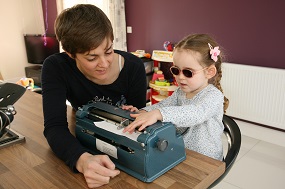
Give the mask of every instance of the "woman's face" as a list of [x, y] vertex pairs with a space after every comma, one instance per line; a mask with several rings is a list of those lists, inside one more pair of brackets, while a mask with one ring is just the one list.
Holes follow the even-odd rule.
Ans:
[[94, 82], [100, 84], [106, 83], [111, 76], [112, 78], [112, 74], [111, 69], [114, 56], [113, 44], [111, 40], [106, 38], [98, 47], [89, 51], [85, 53], [77, 53], [75, 58], [77, 67], [85, 76], [85, 77]]

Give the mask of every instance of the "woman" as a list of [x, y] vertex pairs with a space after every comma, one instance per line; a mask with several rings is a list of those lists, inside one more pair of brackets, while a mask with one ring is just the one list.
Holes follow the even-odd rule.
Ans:
[[55, 54], [47, 58], [44, 62], [42, 70], [42, 93], [43, 97], [44, 129], [44, 134], [51, 148], [57, 156], [63, 160], [74, 171], [83, 173], [87, 183], [88, 187], [92, 188], [107, 184], [111, 178], [119, 174], [119, 170], [115, 170], [115, 166], [108, 156], [102, 155], [91, 155], [70, 132], [68, 126], [66, 112], [66, 101], [69, 101], [72, 106], [75, 110], [79, 107], [90, 102], [101, 101], [114, 105], [120, 106], [124, 104], [134, 104], [138, 107], [144, 107], [146, 102], [146, 82], [144, 65], [140, 59], [129, 53], [116, 50], [113, 50], [113, 30], [109, 20], [102, 10], [92, 5], [77, 5], [69, 9], [64, 10], [57, 18], [55, 22], [55, 30], [57, 38], [61, 43], [64, 53]]

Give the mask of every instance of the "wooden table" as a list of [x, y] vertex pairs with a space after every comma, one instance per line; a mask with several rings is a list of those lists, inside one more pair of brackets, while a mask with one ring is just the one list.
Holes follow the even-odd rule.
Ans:
[[[74, 173], [66, 166], [64, 162], [57, 158], [51, 150], [43, 134], [43, 119], [41, 95], [27, 91], [14, 105], [17, 112], [12, 123], [11, 128], [18, 133], [25, 136], [25, 142], [13, 145], [0, 149], [0, 189], [18, 188], [16, 189], [29, 188], [35, 189], [42, 188], [87, 188], [83, 175]], [[151, 183], [144, 183], [131, 176], [121, 171], [120, 175], [112, 179], [109, 184], [99, 188], [113, 189], [144, 188], [155, 188], [159, 189], [168, 188], [180, 189], [185, 188], [206, 188], [224, 172], [225, 168], [225, 164], [221, 162], [187, 149], [187, 159]], [[75, 120], [74, 113], [70, 107], [68, 109], [68, 120], [72, 131], [74, 134]]]

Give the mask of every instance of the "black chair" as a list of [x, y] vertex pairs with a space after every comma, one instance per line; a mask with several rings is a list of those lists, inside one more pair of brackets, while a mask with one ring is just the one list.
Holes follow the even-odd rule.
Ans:
[[215, 186], [221, 181], [223, 180], [223, 179], [228, 173], [232, 167], [238, 155], [240, 149], [241, 143], [241, 133], [239, 128], [237, 124], [230, 116], [224, 115], [223, 118], [224, 130], [224, 134], [226, 135], [228, 143], [228, 147], [227, 152], [224, 158], [224, 161], [226, 165], [225, 172], [209, 187], [211, 188]]

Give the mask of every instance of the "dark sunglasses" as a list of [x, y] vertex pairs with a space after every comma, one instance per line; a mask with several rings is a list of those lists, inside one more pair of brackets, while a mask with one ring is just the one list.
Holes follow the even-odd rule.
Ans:
[[[193, 77], [193, 75], [208, 68], [209, 67], [204, 67], [204, 68], [200, 70], [194, 71], [191, 70], [186, 68], [187, 69], [182, 69], [182, 72], [185, 77], [189, 78]], [[172, 66], [171, 68], [170, 66], [170, 72], [174, 75], [176, 76], [180, 74], [181, 70], [180, 68], [176, 66]]]

